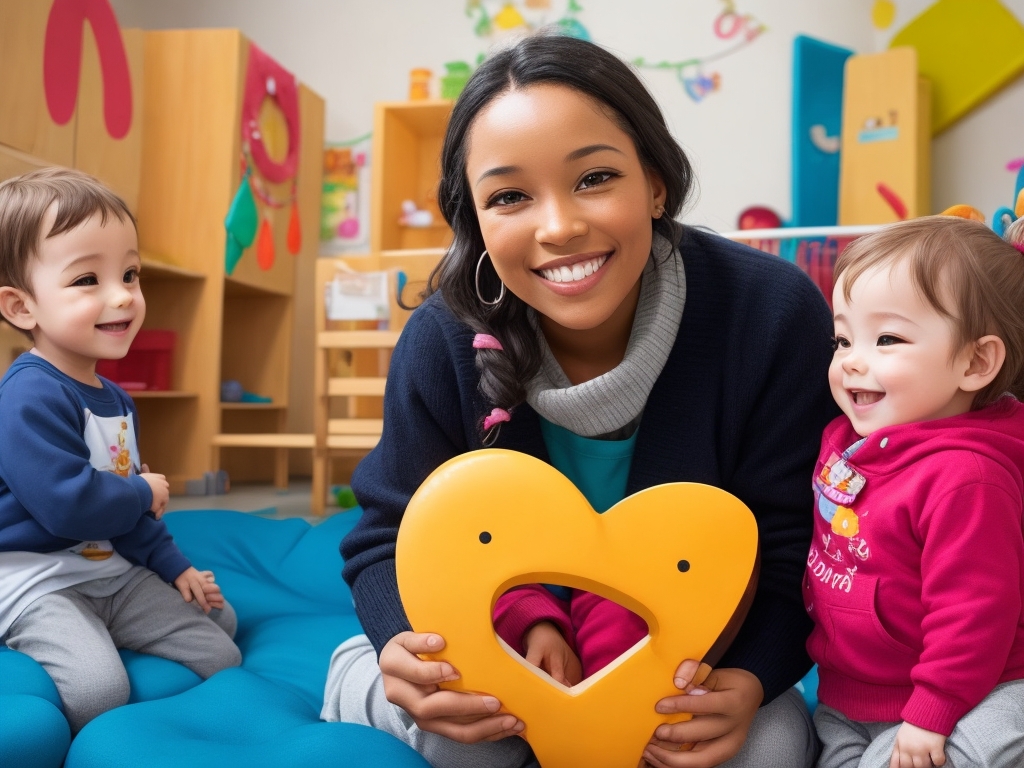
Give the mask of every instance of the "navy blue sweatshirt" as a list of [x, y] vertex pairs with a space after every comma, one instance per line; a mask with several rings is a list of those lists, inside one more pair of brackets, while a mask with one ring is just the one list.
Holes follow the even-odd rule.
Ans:
[[171, 539], [165, 524], [146, 513], [153, 501], [148, 483], [137, 474], [137, 413], [131, 398], [118, 386], [101, 377], [102, 388], [89, 386], [72, 379], [38, 356], [26, 352], [15, 361], [0, 382], [0, 551], [56, 552], [89, 540], [109, 540], [117, 552], [134, 564], [145, 566], [170, 583], [191, 565]]
[[[698, 482], [717, 486], [735, 495], [753, 511], [758, 524], [761, 552], [760, 578], [750, 612], [718, 666], [744, 668], [759, 677], [768, 703], [798, 681], [811, 666], [804, 644], [812, 627], [802, 604], [801, 583], [812, 531], [812, 495], [810, 482], [824, 426], [839, 413], [828, 388], [827, 371], [831, 356], [832, 317], [821, 293], [797, 267], [778, 258], [692, 228], [685, 228], [679, 245], [686, 276], [686, 301], [677, 339], [641, 417], [626, 493], [668, 482]], [[407, 502], [420, 484], [441, 463], [461, 453], [481, 448], [481, 419], [491, 408], [479, 395], [472, 330], [453, 316], [438, 292], [412, 314], [393, 353], [386, 391], [382, 440], [357, 467], [351, 483], [364, 515], [341, 545], [345, 581], [350, 585], [361, 624], [378, 653], [394, 634], [411, 629], [398, 593], [394, 558], [397, 534]], [[495, 447], [518, 450], [549, 462], [537, 413], [524, 402], [502, 428]]]

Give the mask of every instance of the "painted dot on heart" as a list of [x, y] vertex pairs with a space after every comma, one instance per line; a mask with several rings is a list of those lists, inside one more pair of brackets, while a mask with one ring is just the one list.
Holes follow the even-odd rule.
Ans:
[[488, 544], [493, 539], [490, 533], [486, 531], [480, 533], [479, 538], [480, 542], [484, 544]]
[[678, 570], [683, 573], [687, 572], [690, 568], [690, 563], [686, 560], [680, 560], [677, 565]]

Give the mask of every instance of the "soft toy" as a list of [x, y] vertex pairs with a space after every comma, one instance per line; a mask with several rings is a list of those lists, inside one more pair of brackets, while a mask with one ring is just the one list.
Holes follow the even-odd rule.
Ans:
[[945, 209], [940, 215], [964, 218], [978, 221], [984, 223], [985, 219], [984, 214], [976, 208], [972, 206], [964, 204], [957, 204]]
[[[679, 693], [672, 683], [675, 670], [683, 659], [703, 659], [725, 630], [737, 628], [747, 605], [737, 610], [752, 584], [757, 552], [757, 526], [752, 514], [738, 499], [715, 487], [692, 483], [674, 483], [649, 488], [627, 498], [599, 516], [570, 481], [548, 464], [523, 453], [501, 450], [480, 450], [461, 455], [440, 466], [421, 485], [407, 507], [397, 541], [397, 576], [403, 604], [414, 630], [440, 633], [447, 643], [441, 656], [451, 662], [462, 677], [449, 688], [493, 694], [527, 725], [524, 734], [544, 768], [579, 766], [618, 768], [635, 765], [658, 724], [689, 718], [656, 714], [653, 706], [661, 698]], [[491, 620], [496, 599], [510, 588], [529, 583], [551, 583], [590, 591], [619, 603], [646, 620], [650, 634], [621, 657], [570, 689], [523, 660], [497, 636]]]
[[1024, 165], [1018, 172], [1015, 185], [1013, 207], [1003, 207], [998, 209], [993, 216], [992, 226], [995, 232], [1001, 236], [1005, 236], [1007, 229], [1017, 220], [1024, 216]]

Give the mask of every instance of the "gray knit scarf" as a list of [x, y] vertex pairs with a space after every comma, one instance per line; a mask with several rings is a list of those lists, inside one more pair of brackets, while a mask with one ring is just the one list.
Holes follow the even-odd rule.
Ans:
[[537, 331], [542, 359], [540, 370], [527, 385], [527, 401], [543, 418], [580, 436], [610, 439], [623, 439], [631, 434], [638, 423], [651, 390], [662, 370], [675, 341], [685, 302], [686, 283], [682, 258], [666, 238], [655, 233], [650, 258], [644, 268], [638, 304], [624, 358], [620, 364], [607, 373], [577, 385], [572, 384], [555, 359], [533, 313], [531, 319]]

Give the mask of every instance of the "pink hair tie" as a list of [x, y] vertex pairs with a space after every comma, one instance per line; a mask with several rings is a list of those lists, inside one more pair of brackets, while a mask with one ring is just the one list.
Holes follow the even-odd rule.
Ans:
[[501, 344], [494, 336], [487, 334], [476, 334], [473, 341], [473, 349], [490, 349], [499, 351], [503, 351], [503, 348]]
[[494, 408], [490, 414], [484, 419], [483, 426], [484, 430], [487, 431], [497, 424], [510, 421], [510, 415], [508, 411], [500, 408]]
[[1019, 242], [1012, 242], [1011, 245], [1024, 255], [1024, 241]]

